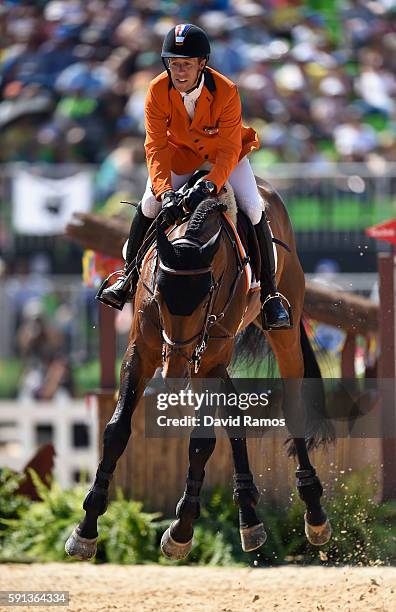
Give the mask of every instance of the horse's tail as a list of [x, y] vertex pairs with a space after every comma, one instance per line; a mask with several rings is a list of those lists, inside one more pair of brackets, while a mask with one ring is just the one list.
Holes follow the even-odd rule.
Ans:
[[[334, 430], [327, 414], [325, 389], [320, 368], [303, 323], [300, 321], [300, 343], [303, 357], [304, 369], [304, 379], [309, 379], [303, 387], [303, 394], [307, 411], [307, 423], [310, 429], [307, 433], [306, 440], [308, 450], [327, 445], [335, 440]], [[231, 368], [240, 370], [249, 369], [251, 375], [271, 378], [275, 377], [276, 362], [265, 336], [260, 328], [252, 323], [237, 337]], [[285, 443], [287, 447], [287, 454], [294, 457], [296, 453], [292, 438], [288, 438]], [[263, 360], [267, 356], [267, 366], [265, 374], [260, 370]]]
[[[300, 343], [303, 357], [304, 367], [304, 379], [310, 379], [305, 390], [303, 388], [303, 401], [305, 398], [305, 403], [307, 411], [307, 423], [309, 427], [306, 439], [307, 449], [311, 450], [320, 446], [325, 446], [334, 441], [335, 437], [334, 429], [327, 414], [325, 389], [322, 376], [318, 362], [302, 321], [300, 321]], [[292, 438], [286, 440], [288, 456], [294, 456], [296, 453]]]
[[[231, 371], [240, 370], [244, 371], [249, 370], [250, 376], [272, 378], [275, 376], [276, 362], [267, 340], [261, 329], [252, 322], [237, 336], [234, 348], [233, 356], [231, 364]], [[263, 361], [266, 361], [265, 374], [263, 371]]]

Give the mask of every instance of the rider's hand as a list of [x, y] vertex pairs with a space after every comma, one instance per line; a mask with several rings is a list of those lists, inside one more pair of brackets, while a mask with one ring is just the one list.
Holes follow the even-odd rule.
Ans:
[[168, 190], [162, 194], [161, 198], [163, 215], [166, 221], [169, 225], [174, 224], [179, 217], [180, 217], [182, 212], [178, 204], [179, 200], [177, 193], [173, 190]]
[[200, 180], [191, 188], [187, 194], [184, 199], [184, 205], [189, 211], [194, 211], [199, 204], [203, 201], [211, 196], [216, 194], [216, 186], [211, 181], [205, 180]]

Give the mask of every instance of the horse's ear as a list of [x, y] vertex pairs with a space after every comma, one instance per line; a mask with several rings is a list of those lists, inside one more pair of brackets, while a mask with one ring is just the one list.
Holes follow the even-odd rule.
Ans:
[[208, 240], [205, 244], [201, 246], [199, 250], [200, 254], [208, 265], [211, 263], [213, 258], [219, 247], [222, 229], [220, 228], [217, 233]]
[[172, 244], [168, 239], [166, 234], [162, 226], [162, 224], [157, 222], [156, 226], [157, 244], [160, 260], [164, 262], [164, 263], [173, 261], [175, 257], [175, 252], [174, 248]]

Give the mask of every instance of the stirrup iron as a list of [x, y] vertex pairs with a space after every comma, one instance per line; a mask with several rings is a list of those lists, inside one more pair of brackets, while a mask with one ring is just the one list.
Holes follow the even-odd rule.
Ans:
[[[293, 318], [291, 305], [288, 299], [282, 294], [277, 290], [276, 293], [267, 295], [262, 304], [261, 305], [261, 311], [265, 316], [265, 312], [264, 308], [267, 303], [274, 298], [278, 298], [286, 302], [289, 319], [289, 325], [281, 327], [272, 327], [266, 322], [266, 325], [263, 326], [265, 331], [272, 331], [270, 330], [278, 331], [287, 330], [293, 328]], [[266, 321], [266, 316], [262, 317]]]

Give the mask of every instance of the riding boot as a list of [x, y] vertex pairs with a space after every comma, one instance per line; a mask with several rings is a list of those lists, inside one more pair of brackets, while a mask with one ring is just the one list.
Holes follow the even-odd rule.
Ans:
[[261, 312], [262, 326], [264, 330], [281, 329], [288, 329], [292, 326], [289, 314], [283, 305], [281, 298], [276, 286], [275, 269], [275, 260], [273, 250], [272, 236], [269, 227], [265, 212], [263, 212], [259, 223], [255, 225], [256, 234], [260, 250], [261, 260], [261, 272], [260, 276], [261, 292], [261, 301], [262, 305]]
[[136, 256], [143, 242], [148, 229], [154, 220], [147, 217], [142, 213], [141, 204], [139, 204], [132, 222], [129, 235], [125, 265], [123, 274], [111, 285], [103, 290], [98, 298], [102, 302], [119, 310], [122, 310], [128, 296], [132, 297], [136, 289], [138, 278], [138, 273], [137, 268], [134, 269], [132, 275], [128, 277], [127, 272], [129, 266]]

